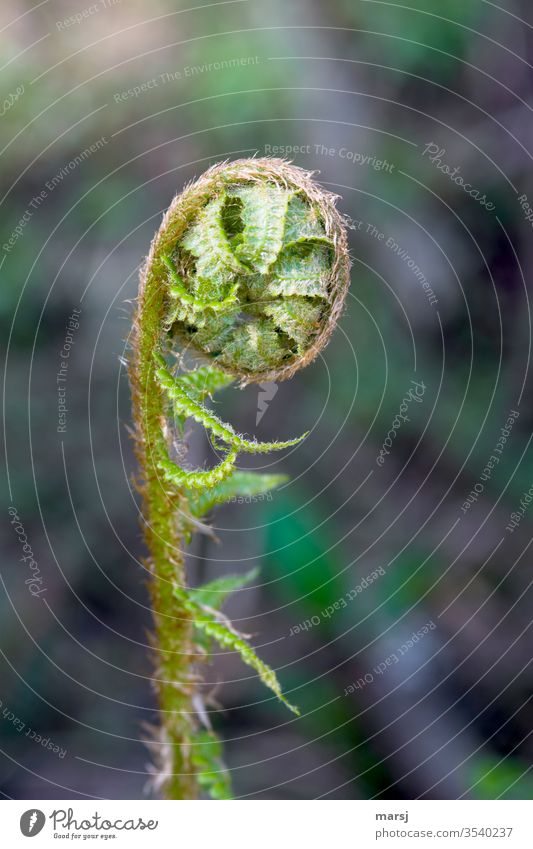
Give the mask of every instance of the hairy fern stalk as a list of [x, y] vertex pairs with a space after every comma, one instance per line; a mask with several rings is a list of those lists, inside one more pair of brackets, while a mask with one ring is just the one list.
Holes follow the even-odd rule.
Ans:
[[[205, 528], [205, 518], [215, 505], [238, 496], [254, 495], [273, 489], [286, 478], [237, 469], [238, 456], [279, 450], [298, 444], [306, 435], [283, 442], [263, 443], [240, 434], [208, 407], [213, 394], [232, 384], [285, 379], [315, 358], [328, 340], [340, 314], [350, 278], [345, 223], [335, 207], [335, 197], [318, 186], [310, 174], [282, 160], [256, 158], [215, 165], [174, 199], [155, 237], [142, 271], [133, 331], [130, 367], [136, 453], [140, 469], [138, 485], [143, 498], [143, 524], [154, 618], [155, 682], [159, 697], [160, 723], [151, 744], [155, 757], [154, 789], [170, 799], [188, 799], [206, 795], [216, 799], [231, 798], [229, 775], [221, 759], [221, 746], [209, 725], [201, 696], [201, 669], [214, 647], [237, 652], [275, 696], [296, 714], [298, 710], [285, 699], [275, 672], [258, 657], [247, 639], [235, 629], [220, 609], [229, 594], [255, 579], [255, 573], [223, 576], [199, 588], [188, 587], [183, 550], [196, 530]], [[212, 468], [190, 469], [187, 461], [186, 426], [192, 421], [204, 427], [220, 457]]]

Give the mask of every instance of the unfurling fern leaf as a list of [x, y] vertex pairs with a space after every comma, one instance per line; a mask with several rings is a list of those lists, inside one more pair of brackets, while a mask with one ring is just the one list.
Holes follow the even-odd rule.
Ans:
[[[196, 589], [186, 587], [184, 547], [195, 530], [207, 530], [201, 519], [218, 503], [259, 495], [285, 483], [286, 477], [235, 470], [239, 453], [257, 454], [297, 445], [305, 436], [286, 441], [262, 443], [243, 436], [206, 406], [211, 396], [237, 379], [241, 384], [283, 380], [312, 361], [326, 344], [339, 317], [350, 277], [345, 224], [335, 207], [335, 197], [314, 184], [310, 174], [281, 160], [264, 158], [217, 165], [175, 198], [154, 240], [142, 273], [134, 327], [130, 373], [135, 425], [135, 448], [140, 467], [139, 486], [143, 501], [143, 529], [147, 545], [157, 651], [156, 683], [161, 711], [161, 774], [157, 785], [168, 798], [196, 798], [202, 792], [218, 800], [231, 798], [229, 775], [221, 760], [221, 745], [211, 730], [200, 730], [207, 723], [199, 695], [199, 661], [209, 655], [213, 641], [240, 656], [280, 700], [297, 713], [283, 695], [275, 672], [258, 657], [250, 644], [218, 609], [230, 593], [255, 579], [255, 571], [242, 576], [225, 576]], [[205, 428], [214, 446], [223, 453], [219, 464], [210, 469], [183, 469], [176, 461], [186, 459], [186, 423], [191, 419]], [[175, 375], [168, 367], [174, 353], [182, 370]], [[205, 360], [185, 371], [191, 356]]]

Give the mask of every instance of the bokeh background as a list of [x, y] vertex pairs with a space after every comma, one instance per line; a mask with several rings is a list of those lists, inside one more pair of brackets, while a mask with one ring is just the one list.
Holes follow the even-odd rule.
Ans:
[[[81, 2], [3, 0], [0, 11], [2, 57], [0, 310], [6, 367], [3, 386], [6, 476], [1, 569], [0, 790], [5, 798], [142, 798], [150, 775], [144, 727], [157, 722], [147, 635], [151, 628], [130, 437], [129, 391], [124, 365], [139, 266], [171, 196], [212, 163], [238, 156], [285, 152], [343, 198], [338, 205], [351, 219], [352, 286], [340, 327], [322, 358], [288, 383], [224, 393], [218, 409], [240, 429], [268, 440], [313, 431], [296, 450], [264, 459], [262, 467], [288, 473], [292, 480], [263, 503], [226, 505], [213, 517], [219, 543], [197, 536], [189, 554], [190, 581], [261, 566], [260, 577], [231, 601], [228, 611], [278, 673], [287, 694], [303, 711], [296, 720], [271, 698], [235, 655], [219, 653], [205, 676], [222, 709], [214, 716], [239, 798], [532, 798], [531, 538], [533, 517], [531, 448], [530, 303], [533, 263], [531, 147], [533, 16], [529, 0], [329, 0], [231, 0], [195, 6], [171, 0], [101, 0]], [[72, 310], [79, 310], [68, 359], [64, 428], [58, 433], [58, 372]], [[376, 461], [413, 380], [424, 387], [394, 435], [382, 465]], [[9, 508], [16, 511], [39, 570], [38, 594], [31, 595], [28, 566]], [[191, 447], [196, 463], [207, 462], [207, 448], [200, 440]]]

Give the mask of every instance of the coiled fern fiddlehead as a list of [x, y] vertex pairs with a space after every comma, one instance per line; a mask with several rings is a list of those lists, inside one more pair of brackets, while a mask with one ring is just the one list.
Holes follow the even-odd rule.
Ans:
[[[195, 590], [187, 586], [183, 549], [212, 507], [237, 495], [254, 495], [279, 485], [285, 477], [236, 470], [238, 454], [279, 450], [296, 444], [305, 437], [279, 443], [261, 443], [240, 435], [206, 406], [212, 394], [239, 379], [240, 384], [285, 379], [314, 359], [327, 342], [339, 316], [350, 279], [345, 222], [335, 208], [335, 197], [313, 183], [311, 174], [282, 160], [257, 158], [216, 165], [176, 197], [164, 217], [142, 270], [132, 338], [129, 372], [132, 392], [135, 448], [140, 470], [138, 485], [143, 501], [143, 524], [155, 628], [154, 641], [158, 660], [154, 676], [162, 719], [153, 746], [157, 762], [156, 789], [173, 799], [197, 798], [202, 792], [214, 798], [230, 798], [229, 776], [220, 759], [220, 745], [211, 730], [203, 725], [198, 691], [200, 660], [208, 656], [211, 643], [239, 653], [281, 701], [297, 713], [284, 697], [276, 676], [219, 610], [227, 595], [255, 576], [225, 576]], [[222, 457], [212, 469], [189, 470], [183, 467], [183, 433], [187, 419], [203, 425]], [[185, 357], [194, 354], [196, 367], [185, 368]], [[175, 445], [180, 442], [182, 450], [176, 457]]]

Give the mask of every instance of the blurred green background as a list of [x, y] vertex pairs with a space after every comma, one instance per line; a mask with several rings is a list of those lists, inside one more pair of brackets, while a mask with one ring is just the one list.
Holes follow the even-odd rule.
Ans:
[[[322, 358], [288, 383], [224, 393], [218, 409], [240, 429], [264, 439], [288, 438], [311, 428], [311, 435], [297, 450], [264, 458], [262, 468], [287, 472], [292, 481], [263, 503], [228, 505], [214, 515], [219, 543], [198, 536], [189, 553], [191, 582], [260, 565], [260, 579], [232, 600], [228, 612], [277, 671], [289, 698], [303, 709], [297, 720], [271, 699], [235, 655], [219, 653], [206, 674], [206, 688], [224, 708], [215, 716], [238, 796], [246, 798], [532, 798], [531, 543], [533, 511], [523, 499], [531, 485], [530, 297], [533, 261], [533, 239], [525, 205], [533, 196], [531, 164], [533, 17], [527, 0], [508, 0], [501, 8], [487, 0], [331, 1], [230, 0], [193, 8], [170, 0], [99, 0], [95, 3], [3, 1], [0, 12], [2, 54], [0, 307], [4, 355], [5, 529], [1, 576], [0, 790], [5, 798], [141, 798], [147, 791], [150, 756], [141, 739], [158, 714], [150, 684], [149, 614], [130, 437], [129, 391], [124, 366], [139, 267], [172, 195], [215, 161], [283, 152], [341, 196], [339, 206], [351, 219], [352, 286], [340, 327]], [[72, 310], [81, 310], [69, 352], [64, 430], [58, 430], [58, 374]], [[40, 571], [42, 593], [33, 597], [9, 506], [15, 508]], [[375, 462], [414, 380], [425, 389], [393, 434], [384, 463]], [[198, 466], [207, 461], [207, 446], [200, 441], [190, 449]], [[499, 454], [494, 450], [513, 410], [518, 413]]]

